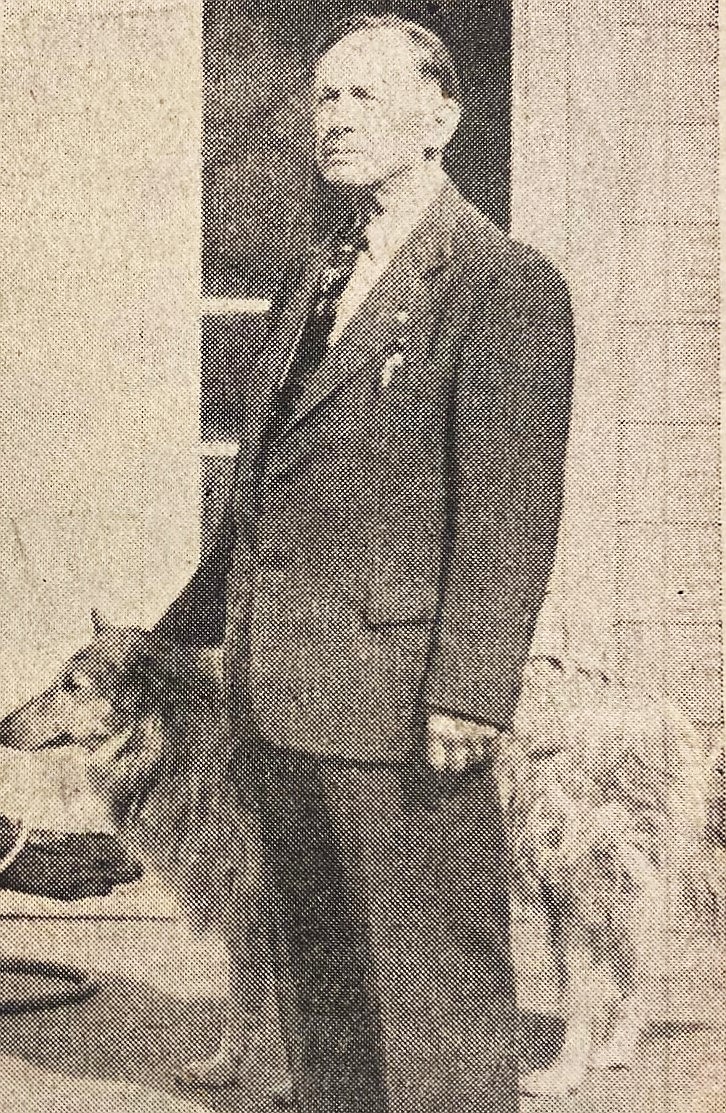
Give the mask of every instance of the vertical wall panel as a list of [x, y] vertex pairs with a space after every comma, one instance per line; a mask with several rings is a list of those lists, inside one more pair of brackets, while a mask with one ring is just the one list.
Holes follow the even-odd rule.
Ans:
[[[0, 483], [0, 702], [4, 711], [41, 688], [69, 654], [90, 637], [90, 606], [100, 606], [116, 621], [152, 621], [179, 588], [195, 558], [198, 509], [196, 445], [198, 369], [200, 59], [197, 3], [123, 0], [7, 0], [0, 14], [0, 97], [2, 238], [0, 244], [0, 439], [3, 455]], [[47, 825], [99, 820], [78, 770], [64, 781], [53, 758], [2, 763], [3, 806]]]
[[[550, 6], [522, 2], [515, 5], [514, 69], [513, 206], [515, 230], [550, 252], [564, 268], [573, 289], [579, 334], [576, 405], [570, 465], [569, 492], [554, 599], [537, 635], [543, 648], [567, 648], [576, 656], [601, 658], [631, 678], [662, 685], [706, 728], [721, 719], [719, 359], [717, 21], [715, 0], [613, 1], [594, 9], [575, 0]], [[560, 189], [549, 189], [558, 159]], [[559, 66], [553, 70], [553, 44], [557, 44]]]

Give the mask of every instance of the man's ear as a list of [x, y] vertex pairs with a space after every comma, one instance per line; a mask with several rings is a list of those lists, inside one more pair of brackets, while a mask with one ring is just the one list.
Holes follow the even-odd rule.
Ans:
[[442, 151], [448, 144], [458, 127], [461, 117], [461, 106], [458, 101], [448, 96], [442, 96], [435, 113], [438, 144], [438, 149]]
[[112, 628], [112, 623], [105, 618], [98, 610], [92, 608], [91, 617], [94, 634], [97, 637], [108, 631]]

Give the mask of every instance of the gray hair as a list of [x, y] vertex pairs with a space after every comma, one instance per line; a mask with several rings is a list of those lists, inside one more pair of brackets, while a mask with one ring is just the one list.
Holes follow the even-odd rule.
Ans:
[[333, 47], [352, 34], [365, 31], [381, 29], [396, 31], [407, 39], [412, 48], [418, 71], [423, 78], [436, 83], [445, 97], [460, 102], [462, 97], [460, 78], [456, 66], [448, 49], [436, 34], [413, 21], [406, 20], [392, 14], [377, 15], [362, 15], [351, 18], [337, 25], [322, 35], [315, 45], [313, 60], [315, 64]]

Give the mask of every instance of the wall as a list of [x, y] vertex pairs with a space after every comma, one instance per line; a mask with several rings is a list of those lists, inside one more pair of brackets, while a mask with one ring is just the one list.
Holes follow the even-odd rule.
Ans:
[[540, 644], [608, 665], [654, 688], [664, 687], [711, 736], [721, 724], [720, 504], [719, 447], [717, 11], [711, 0], [588, 4], [573, 0], [538, 5], [521, 0], [515, 7], [514, 40], [513, 224], [515, 232], [541, 246], [560, 262], [572, 284], [579, 333], [578, 386], [570, 463], [569, 497], [554, 598], [540, 629]]
[[[0, 713], [44, 686], [67, 655], [90, 637], [89, 607], [100, 606], [117, 622], [152, 620], [178, 589], [195, 559], [198, 510], [197, 407], [198, 384], [199, 192], [198, 153], [201, 107], [198, 13], [195, 3], [149, 0], [141, 7], [130, 0], [9, 0], [2, 7], [0, 87], [3, 161], [0, 173], [0, 440], [3, 450], [0, 485]], [[76, 796], [81, 778], [57, 756], [21, 763], [4, 761], [0, 769], [0, 808], [22, 811], [37, 824], [91, 822], [96, 815], [87, 797]]]
[[[153, 619], [185, 579], [196, 555], [199, 237], [200, 15], [195, 3], [65, 0], [64, 4], [14, 0], [3, 7], [3, 116], [0, 428], [4, 456], [0, 494], [0, 704], [7, 709], [36, 690], [87, 635], [89, 606], [103, 605], [117, 621]], [[578, 392], [564, 541], [553, 606], [541, 626], [540, 642], [663, 684], [707, 727], [720, 722], [720, 626], [718, 620], [718, 406], [715, 245], [715, 10], [703, 0], [630, 5], [519, 1], [515, 7], [514, 227], [559, 259], [572, 282], [579, 324]], [[5, 765], [2, 806], [16, 805], [38, 821], [62, 820], [68, 801], [53, 758], [24, 768], [22, 793]], [[85, 822], [87, 803], [73, 796], [72, 822]]]

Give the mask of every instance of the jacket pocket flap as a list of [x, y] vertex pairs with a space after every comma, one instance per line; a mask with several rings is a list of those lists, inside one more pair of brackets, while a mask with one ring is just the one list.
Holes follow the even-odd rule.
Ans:
[[422, 625], [430, 622], [434, 616], [437, 600], [436, 588], [422, 578], [413, 577], [409, 578], [382, 575], [374, 578], [369, 584], [363, 610], [363, 618], [368, 626]]

